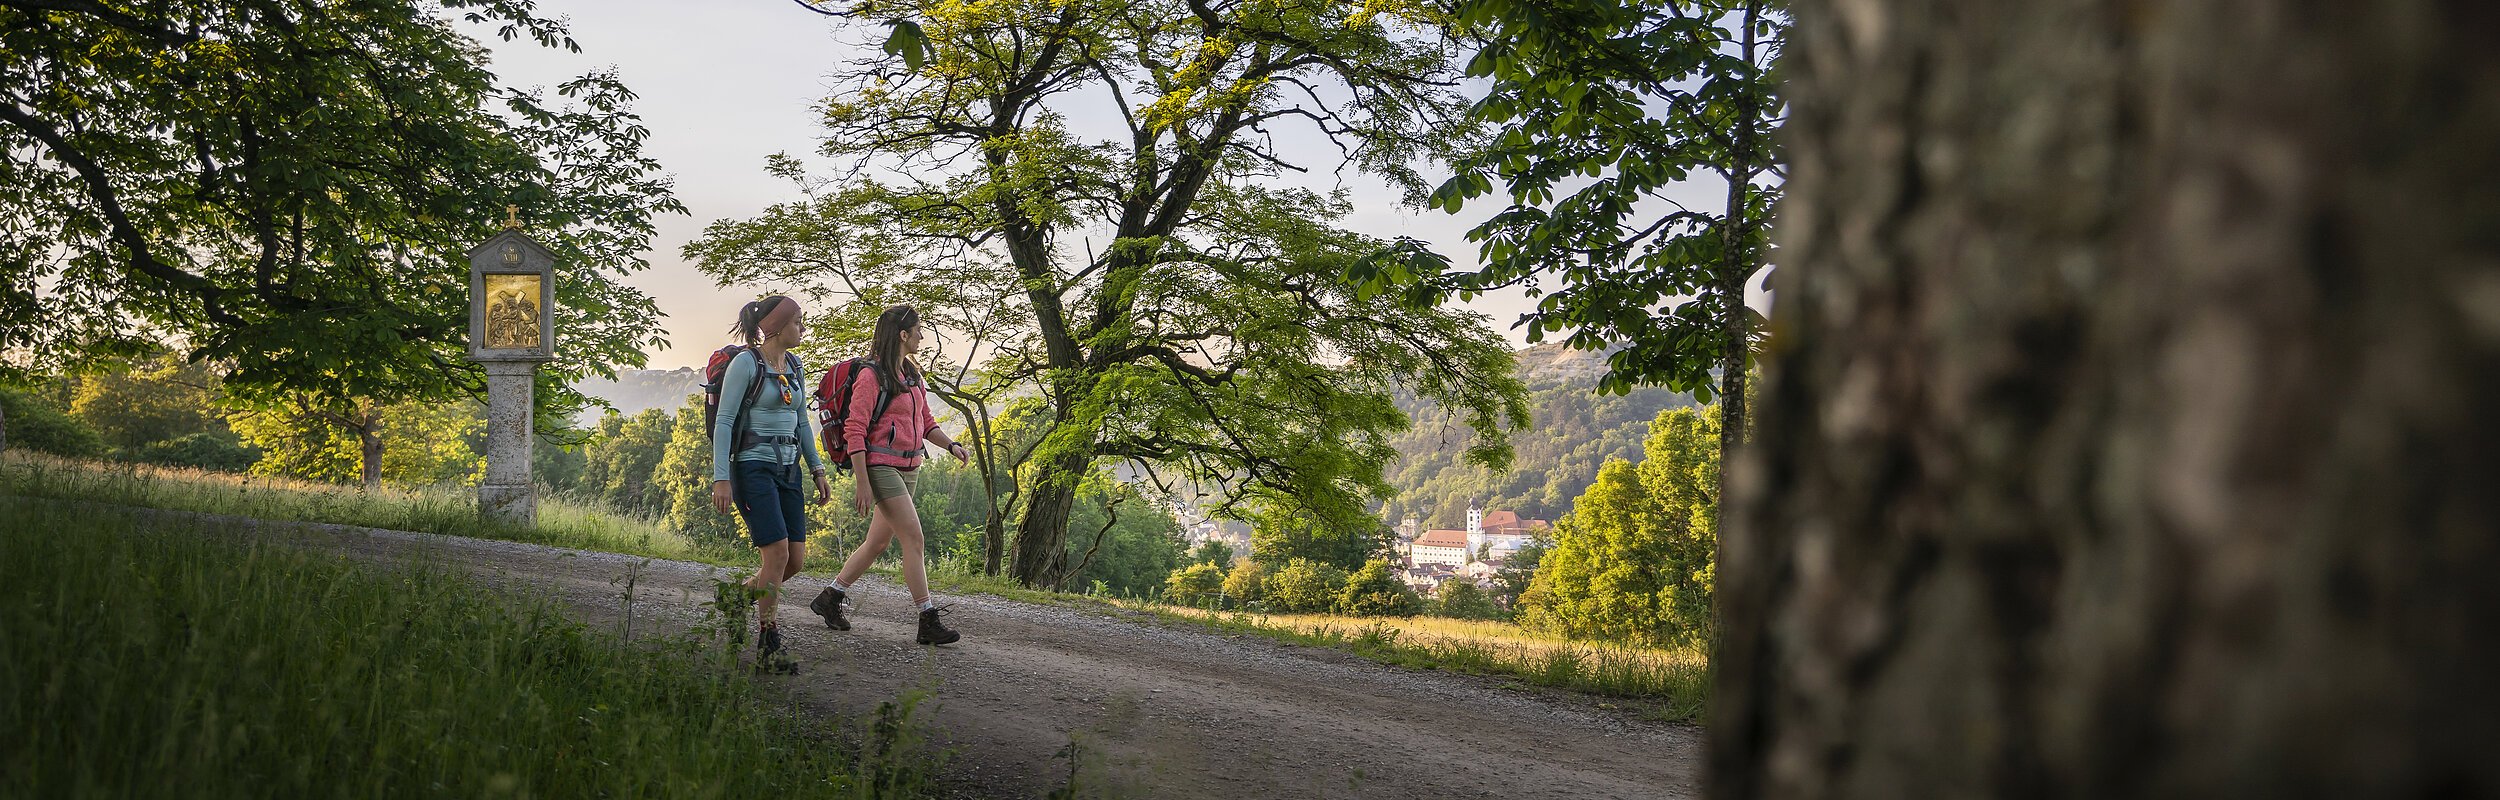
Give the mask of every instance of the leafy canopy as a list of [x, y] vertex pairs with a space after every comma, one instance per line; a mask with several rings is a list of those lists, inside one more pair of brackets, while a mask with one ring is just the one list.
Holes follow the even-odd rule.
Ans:
[[[1595, 350], [1622, 343], [1601, 386], [1610, 392], [1659, 383], [1709, 402], [1727, 354], [1748, 352], [1762, 331], [1762, 318], [1742, 298], [1767, 249], [1767, 222], [1782, 172], [1771, 140], [1782, 110], [1771, 70], [1786, 22], [1757, 0], [1458, 0], [1454, 17], [1481, 39], [1466, 74], [1492, 82], [1470, 115], [1501, 130], [1454, 164], [1455, 174], [1431, 193], [1428, 204], [1455, 213], [1471, 202], [1496, 194], [1504, 205], [1468, 234], [1481, 247], [1482, 269], [1451, 273], [1444, 262], [1421, 257], [1363, 264], [1352, 275], [1374, 291], [1396, 291], [1420, 306], [1520, 285], [1541, 301], [1522, 319], [1532, 343], [1558, 332], [1576, 349]], [[1744, 187], [1721, 209], [1686, 207], [1670, 191], [1700, 176]]]
[[561, 84], [555, 97], [496, 85], [482, 46], [452, 28], [451, 14], [553, 47], [579, 49], [560, 22], [535, 16], [529, 0], [323, 0], [169, 0], [136, 5], [0, 0], [0, 331], [0, 346], [29, 368], [28, 353], [78, 360], [139, 352], [166, 338], [228, 371], [226, 387], [242, 399], [346, 411], [356, 402], [480, 395], [483, 371], [463, 358], [468, 294], [463, 250], [488, 236], [507, 204], [517, 204], [532, 233], [558, 255], [560, 359], [543, 372], [539, 395], [547, 419], [564, 418], [586, 401], [567, 387], [576, 378], [642, 364], [642, 349], [659, 343], [653, 300], [617, 279], [643, 267], [654, 214], [684, 211], [641, 148], [647, 132], [628, 107], [635, 95], [607, 72]]
[[[987, 370], [1040, 388], [1051, 416], [1032, 453], [1033, 477], [1017, 545], [1016, 576], [1033, 583], [1052, 579], [1076, 486], [1100, 458], [1128, 460], [1162, 484], [1224, 488], [1222, 512], [1318, 519], [1341, 529], [1367, 518], [1366, 504], [1385, 495], [1386, 434], [1406, 424], [1387, 394], [1398, 383], [1460, 410], [1479, 436], [1470, 456], [1492, 465], [1508, 460], [1502, 429], [1527, 423], [1505, 347], [1476, 314], [1411, 308], [1351, 290], [1343, 274], [1398, 247], [1337, 227], [1351, 209], [1343, 195], [1268, 185], [1271, 178], [1320, 166], [1376, 173], [1421, 199], [1420, 160], [1451, 155], [1469, 133], [1454, 86], [1455, 44], [1439, 35], [1440, 13], [1423, 4], [1280, 0], [869, 0], [845, 13], [912, 24], [888, 26], [888, 53], [846, 66], [825, 109], [824, 156], [853, 167], [797, 227], [717, 229], [715, 255], [780, 253], [881, 269], [876, 286], [975, 285], [983, 296], [1016, 295], [1014, 336]], [[1070, 120], [1070, 103], [1107, 100], [1117, 119]], [[1295, 151], [1278, 142], [1299, 133], [1334, 145]]]
[[1715, 569], [1719, 421], [1710, 409], [1677, 408], [1662, 413], [1653, 424], [1642, 462], [1610, 461], [1570, 515], [1559, 524], [1551, 549], [1543, 553], [1529, 588], [1521, 598], [1524, 623], [1576, 637], [1603, 637], [1659, 645], [1690, 644], [1708, 640]]

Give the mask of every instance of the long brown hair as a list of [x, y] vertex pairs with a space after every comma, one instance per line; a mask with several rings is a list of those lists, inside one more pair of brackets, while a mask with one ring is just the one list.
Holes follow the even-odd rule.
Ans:
[[902, 350], [901, 335], [920, 324], [920, 315], [912, 305], [896, 305], [884, 310], [877, 319], [872, 342], [871, 358], [878, 367], [876, 371], [883, 390], [891, 396], [899, 396], [904, 390], [903, 376], [908, 375], [910, 382], [917, 383], [920, 377], [917, 367]]

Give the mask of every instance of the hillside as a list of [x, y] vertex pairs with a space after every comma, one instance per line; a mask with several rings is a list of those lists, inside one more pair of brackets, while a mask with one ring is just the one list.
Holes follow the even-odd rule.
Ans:
[[[700, 371], [689, 367], [682, 367], [674, 370], [623, 370], [616, 381], [593, 379], [581, 381], [577, 387], [583, 394], [605, 400], [615, 406], [621, 413], [630, 416], [652, 408], [674, 408], [684, 403], [686, 397], [701, 392], [702, 377]], [[604, 412], [592, 408], [576, 423], [586, 428], [595, 426], [597, 417]]]
[[1519, 373], [1531, 391], [1532, 426], [1512, 435], [1516, 456], [1509, 472], [1497, 474], [1461, 461], [1470, 433], [1463, 423], [1437, 407], [1407, 396], [1398, 402], [1415, 420], [1415, 426], [1392, 442], [1404, 458], [1390, 466], [1387, 478], [1400, 492], [1381, 512], [1392, 524], [1410, 514], [1421, 517], [1426, 528], [1462, 528], [1470, 499], [1489, 509], [1512, 510], [1527, 518], [1558, 519], [1585, 490], [1607, 458], [1638, 459], [1649, 422], [1662, 410], [1693, 404], [1688, 396], [1652, 386], [1622, 396], [1596, 394], [1595, 387], [1606, 369], [1604, 353], [1570, 350], [1558, 344], [1542, 344], [1517, 352]]

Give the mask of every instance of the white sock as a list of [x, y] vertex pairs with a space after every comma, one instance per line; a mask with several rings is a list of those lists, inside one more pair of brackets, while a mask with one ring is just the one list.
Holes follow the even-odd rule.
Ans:
[[849, 586], [837, 579], [830, 583], [831, 587], [838, 592], [848, 593]]
[[935, 609], [936, 605], [933, 597], [921, 599], [918, 603], [919, 610], [924, 611], [930, 611]]

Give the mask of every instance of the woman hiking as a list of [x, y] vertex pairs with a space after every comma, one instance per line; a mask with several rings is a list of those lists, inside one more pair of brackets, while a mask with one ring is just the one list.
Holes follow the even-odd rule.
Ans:
[[852, 386], [842, 434], [851, 451], [845, 454], [855, 478], [853, 505], [861, 514], [874, 514], [862, 544], [851, 554], [836, 579], [809, 604], [833, 630], [847, 630], [851, 627], [841, 607], [849, 589], [891, 542], [900, 546], [905, 582], [918, 608], [917, 643], [928, 645], [950, 644], [961, 637], [940, 621], [946, 610], [936, 606], [928, 590], [922, 529], [913, 500], [917, 469], [925, 454], [924, 442], [934, 442], [961, 462], [968, 461], [968, 452], [936, 426], [919, 369], [911, 357], [922, 341], [920, 318], [913, 306], [899, 305], [886, 309], [877, 320], [869, 359], [850, 376], [853, 381], [874, 380]]
[[830, 503], [831, 487], [804, 415], [803, 365], [788, 351], [802, 340], [805, 328], [798, 301], [777, 295], [744, 305], [733, 329], [750, 347], [732, 359], [720, 378], [719, 396], [740, 406], [720, 409], [713, 422], [712, 501], [717, 512], [725, 514], [736, 506], [760, 555], [760, 570], [744, 584], [755, 594], [759, 623], [757, 669], [793, 673], [797, 663], [784, 651], [775, 613], [782, 584], [801, 570], [805, 556], [806, 516], [798, 468], [802, 458], [813, 477], [818, 504]]

